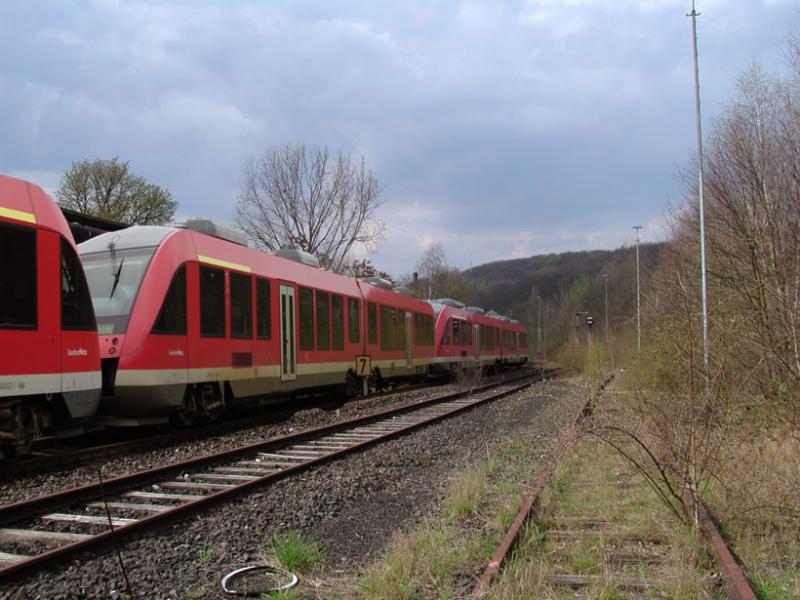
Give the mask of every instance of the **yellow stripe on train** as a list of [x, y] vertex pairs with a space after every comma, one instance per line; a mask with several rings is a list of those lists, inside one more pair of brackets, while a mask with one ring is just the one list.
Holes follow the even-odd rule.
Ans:
[[251, 273], [252, 269], [248, 266], [235, 263], [200, 255], [198, 255], [198, 260], [202, 263], [231, 269]]
[[0, 217], [3, 217], [33, 224], [36, 224], [36, 218], [34, 214], [22, 211], [20, 211], [8, 208], [0, 207]]

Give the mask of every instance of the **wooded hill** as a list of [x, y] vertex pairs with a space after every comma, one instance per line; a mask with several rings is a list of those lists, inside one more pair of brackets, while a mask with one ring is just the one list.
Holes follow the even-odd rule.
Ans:
[[[474, 304], [506, 314], [510, 311], [519, 313], [521, 307], [534, 301], [537, 296], [541, 296], [543, 301], [563, 303], [578, 283], [586, 283], [600, 278], [604, 273], [609, 275], [609, 305], [616, 305], [616, 314], [630, 309], [631, 301], [624, 301], [621, 296], [635, 291], [635, 247], [622, 247], [615, 250], [599, 250], [540, 255], [519, 259], [491, 262], [468, 269], [462, 272], [471, 290], [471, 300]], [[640, 244], [640, 262], [643, 275], [652, 271], [657, 265], [664, 243]]]

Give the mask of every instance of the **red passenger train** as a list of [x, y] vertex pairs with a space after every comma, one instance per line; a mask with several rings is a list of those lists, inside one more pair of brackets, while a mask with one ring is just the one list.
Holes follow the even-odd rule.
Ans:
[[491, 311], [487, 313], [479, 307], [467, 307], [459, 301], [448, 298], [429, 301], [435, 314], [436, 354], [432, 360], [431, 371], [440, 373], [451, 372], [471, 365], [488, 366], [519, 366], [528, 361], [526, 328], [518, 322]]
[[101, 411], [134, 424], [175, 415], [188, 422], [199, 416], [217, 416], [228, 404], [263, 395], [334, 385], [358, 389], [363, 377], [386, 378], [424, 376], [434, 355], [433, 313], [430, 304], [382, 287], [321, 270], [310, 255], [293, 251], [286, 257], [266, 254], [246, 247], [240, 232], [205, 220], [194, 220], [179, 228], [139, 226], [98, 236], [78, 246], [95, 306], [103, 367], [104, 392]]
[[0, 346], [0, 456], [23, 453], [35, 439], [50, 436], [94, 414], [100, 397], [101, 379], [97, 334], [92, 304], [70, 230], [60, 210], [41, 188], [25, 181], [0, 175]]

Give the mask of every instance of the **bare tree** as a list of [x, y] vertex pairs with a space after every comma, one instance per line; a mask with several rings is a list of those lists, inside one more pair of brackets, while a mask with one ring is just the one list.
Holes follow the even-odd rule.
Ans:
[[86, 214], [122, 223], [144, 225], [164, 225], [170, 223], [178, 206], [167, 189], [149, 183], [142, 177], [132, 174], [129, 169], [129, 163], [121, 161], [116, 157], [110, 160], [98, 160], [73, 162], [71, 168], [65, 171], [56, 194], [60, 206]]
[[247, 235], [259, 247], [271, 251], [289, 247], [301, 249], [318, 256], [323, 266], [337, 272], [343, 271], [353, 246], [361, 244], [371, 253], [383, 238], [385, 226], [374, 214], [380, 203], [380, 189], [373, 172], [367, 168], [364, 158], [355, 164], [339, 150], [334, 157], [326, 147], [287, 144], [269, 148], [260, 159], [252, 158], [244, 165], [242, 190], [235, 211], [235, 220]]

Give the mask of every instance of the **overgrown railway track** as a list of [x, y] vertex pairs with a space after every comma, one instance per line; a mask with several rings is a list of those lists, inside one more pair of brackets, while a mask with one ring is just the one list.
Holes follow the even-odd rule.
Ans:
[[[490, 561], [472, 590], [471, 598], [484, 598], [492, 583], [518, 544], [525, 531], [525, 526], [538, 512], [542, 495], [565, 454], [565, 450], [574, 439], [583, 420], [591, 413], [613, 376], [605, 381], [599, 388], [581, 407], [572, 421], [553, 444], [547, 460], [528, 497]], [[700, 529], [714, 558], [727, 597], [731, 600], [756, 600], [756, 596], [713, 520], [701, 502], [697, 507]], [[620, 534], [617, 541], [637, 543], [639, 551], [633, 553], [617, 552], [609, 556], [609, 567], [659, 565], [662, 559], [658, 553], [641, 551], [642, 547], [654, 547], [664, 542], [661, 537]], [[577, 530], [549, 530], [542, 533], [547, 537], [575, 542], [600, 536], [606, 539], [614, 537], [614, 532], [603, 529], [611, 523], [595, 519], [573, 519], [571, 526]], [[612, 586], [629, 592], [645, 594], [659, 589], [660, 581], [645, 578], [617, 575], [610, 579]], [[595, 575], [552, 574], [549, 578], [550, 584], [570, 587], [577, 589], [600, 583], [607, 583], [609, 578]], [[625, 487], [626, 481], [616, 481], [618, 485]]]
[[0, 507], [0, 582], [5, 583], [12, 579], [59, 562], [78, 552], [94, 551], [136, 533], [162, 527], [259, 486], [293, 475], [315, 465], [321, 464], [524, 389], [539, 378], [526, 373], [512, 382], [488, 384], [469, 392], [458, 392], [380, 413], [273, 439], [243, 447], [167, 465], [26, 501]]

